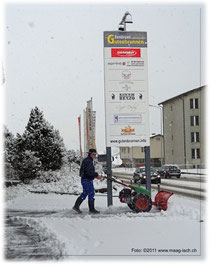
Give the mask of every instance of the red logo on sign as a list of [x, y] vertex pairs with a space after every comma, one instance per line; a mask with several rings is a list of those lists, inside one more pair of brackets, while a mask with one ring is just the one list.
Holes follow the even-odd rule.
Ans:
[[140, 49], [124, 48], [118, 49], [120, 48], [112, 48], [111, 51], [111, 56], [114, 57], [141, 57], [141, 51]]

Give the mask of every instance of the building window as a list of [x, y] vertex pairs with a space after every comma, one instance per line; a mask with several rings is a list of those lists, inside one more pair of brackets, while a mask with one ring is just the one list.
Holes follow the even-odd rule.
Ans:
[[197, 159], [200, 159], [200, 149], [199, 148], [195, 150], [197, 150]]
[[195, 116], [195, 125], [198, 126], [199, 124], [199, 116]]
[[192, 159], [195, 159], [195, 149], [192, 149]]
[[193, 98], [195, 99], [190, 99], [190, 109], [198, 109], [198, 98]]
[[191, 126], [198, 126], [199, 124], [199, 116], [190, 116], [190, 122]]
[[171, 104], [170, 108], [172, 112], [173, 110], [173, 106]]
[[198, 106], [198, 98], [194, 99], [195, 104], [193, 105], [195, 105], [195, 109], [196, 109], [200, 108]]
[[191, 135], [191, 142], [200, 142], [199, 133], [200, 132], [192, 132]]
[[195, 137], [196, 138], [196, 142], [200, 142], [199, 132], [196, 132]]
[[157, 137], [156, 140], [159, 141], [160, 141], [160, 137]]
[[193, 109], [193, 99], [190, 99], [190, 109]]
[[198, 148], [196, 149], [192, 149], [192, 159], [200, 159], [200, 149]]
[[172, 150], [172, 155], [174, 155], [174, 150]]
[[143, 154], [144, 150], [144, 147], [141, 147], [141, 151]]

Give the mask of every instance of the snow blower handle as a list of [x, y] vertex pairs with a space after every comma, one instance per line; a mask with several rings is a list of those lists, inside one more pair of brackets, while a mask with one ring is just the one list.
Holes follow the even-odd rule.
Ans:
[[102, 176], [104, 177], [102, 178], [106, 178], [104, 179], [110, 180], [114, 182], [124, 186], [127, 187], [128, 187], [135, 190], [134, 187], [131, 186], [123, 183], [123, 182], [118, 181], [115, 179], [111, 177]]

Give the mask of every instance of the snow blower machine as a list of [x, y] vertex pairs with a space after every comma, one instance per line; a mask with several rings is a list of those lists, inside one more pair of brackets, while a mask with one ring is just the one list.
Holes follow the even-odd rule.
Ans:
[[[155, 201], [152, 201], [150, 191], [142, 187], [135, 185], [129, 185], [119, 181], [113, 178], [109, 178], [110, 180], [126, 187], [119, 192], [119, 196], [120, 202], [125, 203], [127, 203], [128, 207], [132, 210], [138, 213], [139, 212], [149, 212], [154, 204], [156, 206], [158, 210], [162, 210], [166, 211], [167, 209], [167, 204], [168, 200], [173, 194], [173, 193], [165, 191], [162, 190], [157, 193], [155, 197]], [[108, 179], [108, 176], [104, 178]]]

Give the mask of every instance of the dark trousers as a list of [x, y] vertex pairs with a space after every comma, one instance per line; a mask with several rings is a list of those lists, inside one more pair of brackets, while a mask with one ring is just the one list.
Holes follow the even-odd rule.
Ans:
[[80, 196], [84, 201], [88, 195], [88, 201], [92, 201], [96, 200], [94, 198], [95, 193], [93, 184], [93, 180], [82, 178], [81, 177], [81, 182], [83, 189], [83, 191]]

